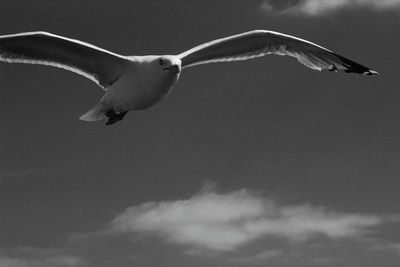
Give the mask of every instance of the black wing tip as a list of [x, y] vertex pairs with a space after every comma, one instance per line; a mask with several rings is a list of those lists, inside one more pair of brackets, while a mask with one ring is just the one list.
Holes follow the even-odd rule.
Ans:
[[376, 71], [372, 70], [367, 70], [369, 71], [362, 73], [365, 75], [371, 76], [378, 75], [380, 74]]
[[342, 62], [344, 67], [345, 67], [344, 71], [347, 73], [355, 73], [370, 76], [378, 75], [379, 74], [378, 72], [360, 64], [354, 61], [342, 56], [335, 53], [334, 53]]
[[346, 73], [355, 73], [364, 75], [368, 76], [372, 76], [379, 75], [379, 73], [377, 71], [373, 70], [363, 67], [362, 68], [356, 67], [352, 67], [345, 70]]

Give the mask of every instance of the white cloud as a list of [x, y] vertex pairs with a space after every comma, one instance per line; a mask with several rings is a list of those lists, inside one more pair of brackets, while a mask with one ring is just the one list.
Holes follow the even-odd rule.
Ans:
[[113, 232], [128, 233], [156, 234], [172, 243], [189, 245], [193, 248], [208, 249], [216, 251], [229, 251], [257, 239], [271, 236], [285, 239], [292, 242], [303, 242], [318, 235], [324, 236], [331, 239], [346, 238], [352, 238], [364, 235], [371, 227], [379, 225], [385, 222], [384, 218], [373, 215], [347, 214], [330, 211], [324, 208], [316, 207], [307, 204], [292, 206], [283, 206], [263, 197], [253, 194], [246, 190], [240, 190], [225, 194], [221, 194], [207, 191], [199, 193], [186, 200], [162, 202], [150, 202], [128, 208], [112, 221], [111, 226]]
[[56, 255], [54, 256], [53, 256], [45, 258], [45, 261], [51, 264], [53, 265], [51, 266], [58, 266], [73, 267], [80, 266], [84, 265], [84, 262], [82, 258], [77, 256], [71, 255]]
[[[400, 8], [400, 0], [301, 0], [296, 3], [286, 5], [283, 9], [279, 10], [280, 13], [287, 14], [302, 14], [306, 15], [315, 16], [327, 13], [345, 8], [350, 8], [363, 7], [372, 9], [377, 10], [386, 10], [394, 8]], [[270, 12], [273, 11], [277, 11], [276, 5], [270, 0], [265, 0], [262, 5], [262, 8], [266, 11]]]
[[286, 253], [280, 250], [270, 249], [268, 249], [260, 252], [254, 255], [248, 257], [234, 258], [233, 257], [232, 262], [244, 264], [255, 264], [264, 263], [271, 260], [282, 257], [282, 256], [287, 257]]
[[375, 245], [373, 247], [374, 250], [381, 250], [388, 251], [392, 251], [398, 254], [400, 254], [400, 243], [393, 242], [387, 241], [377, 240], [379, 241], [373, 240], [375, 241]]
[[5, 253], [0, 253], [0, 266], [3, 267], [73, 267], [84, 266], [85, 262], [82, 257], [70, 254], [65, 254], [55, 249], [32, 248], [28, 247], [23, 247], [21, 248], [14, 249]]
[[30, 175], [35, 173], [35, 172], [28, 170], [8, 170], [0, 169], [0, 178], [3, 177], [11, 178], [18, 177], [22, 177]]
[[16, 258], [8, 257], [0, 257], [0, 266], [3, 267], [27, 267], [29, 266], [29, 262], [25, 261], [26, 260]]

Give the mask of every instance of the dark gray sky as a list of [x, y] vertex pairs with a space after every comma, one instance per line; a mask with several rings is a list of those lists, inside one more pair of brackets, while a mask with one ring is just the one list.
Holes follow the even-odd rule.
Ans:
[[76, 74], [43, 66], [0, 64], [1, 103], [0, 266], [12, 267], [121, 266], [350, 266], [354, 267], [397, 266], [400, 259], [400, 145], [400, 105], [399, 44], [400, 5], [386, 6], [388, 2], [333, 5], [325, 1], [287, 1], [290, 5], [275, 6], [275, 1], [24, 1], [1, 3], [0, 34], [42, 30], [82, 40], [124, 55], [175, 54], [206, 41], [254, 29], [268, 29], [294, 35], [317, 43], [381, 72], [379, 76], [371, 77], [340, 73], [320, 73], [306, 68], [291, 58], [272, 56], [245, 62], [206, 65], [184, 70], [171, 95], [149, 110], [129, 113], [123, 121], [108, 128], [101, 123], [85, 123], [76, 119], [97, 102], [103, 93], [94, 83]]

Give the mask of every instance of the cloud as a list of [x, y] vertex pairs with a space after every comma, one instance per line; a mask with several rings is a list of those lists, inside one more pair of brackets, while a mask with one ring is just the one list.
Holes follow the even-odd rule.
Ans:
[[3, 256], [2, 258], [0, 255], [0, 266], [5, 267], [27, 267], [29, 266], [29, 262], [22, 259], [15, 258]]
[[266, 0], [261, 4], [262, 9], [268, 12], [277, 12], [281, 14], [299, 14], [312, 16], [316, 16], [325, 14], [331, 12], [346, 8], [368, 8], [374, 10], [387, 10], [395, 8], [400, 8], [400, 0], [313, 0], [285, 1], [280, 1], [279, 5], [276, 1], [271, 0]]
[[248, 266], [252, 265], [259, 266], [265, 266], [268, 262], [274, 266], [341, 266], [345, 265], [341, 263], [339, 258], [328, 255], [323, 251], [316, 249], [310, 250], [310, 248], [306, 246], [307, 247], [299, 247], [295, 250], [284, 250], [268, 249], [257, 253], [253, 255], [249, 255], [231, 258], [230, 261], [233, 263], [237, 263]]
[[0, 177], [8, 177], [12, 178], [13, 177], [22, 177], [30, 175], [35, 173], [33, 171], [25, 170], [8, 170], [0, 169]]
[[254, 255], [248, 257], [234, 258], [231, 261], [235, 263], [248, 264], [255, 264], [264, 263], [271, 260], [282, 257], [282, 256], [287, 257], [286, 253], [280, 250], [273, 249], [269, 249], [260, 252]]
[[379, 240], [374, 244], [373, 248], [374, 250], [385, 251], [392, 251], [400, 255], [400, 243], [385, 241]]
[[0, 253], [0, 266], [3, 267], [75, 267], [84, 266], [85, 262], [82, 257], [70, 254], [65, 254], [55, 249], [47, 249], [39, 248], [23, 247], [8, 251], [8, 253]]
[[374, 227], [386, 223], [386, 218], [375, 215], [347, 214], [332, 211], [322, 207], [315, 207], [308, 204], [288, 206], [280, 205], [271, 200], [243, 189], [232, 193], [220, 194], [209, 191], [203, 191], [185, 200], [157, 202], [150, 202], [128, 208], [114, 219], [111, 223], [111, 232], [118, 233], [136, 233], [157, 235], [171, 243], [187, 245], [191, 248], [218, 251], [230, 251], [257, 239], [270, 237], [281, 238], [290, 242], [304, 242], [316, 236], [321, 236], [331, 239], [353, 238], [364, 236]]

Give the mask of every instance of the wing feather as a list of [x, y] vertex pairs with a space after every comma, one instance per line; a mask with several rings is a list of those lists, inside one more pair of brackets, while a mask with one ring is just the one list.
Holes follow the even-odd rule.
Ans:
[[0, 61], [11, 63], [21, 63], [46, 65], [65, 69], [87, 77], [103, 88], [105, 88], [121, 76], [128, 62], [126, 58], [122, 56], [84, 42], [60, 36], [45, 32], [28, 32], [17, 34], [0, 36]]
[[367, 75], [374, 75], [379, 73], [351, 60], [337, 54], [323, 47], [308, 41], [293, 36], [282, 34], [277, 32], [262, 30], [256, 30], [208, 42], [195, 47], [178, 55], [181, 59], [183, 68], [209, 63], [246, 60], [271, 54], [295, 57], [299, 62], [312, 69], [320, 71], [322, 70], [335, 71], [339, 70]]

